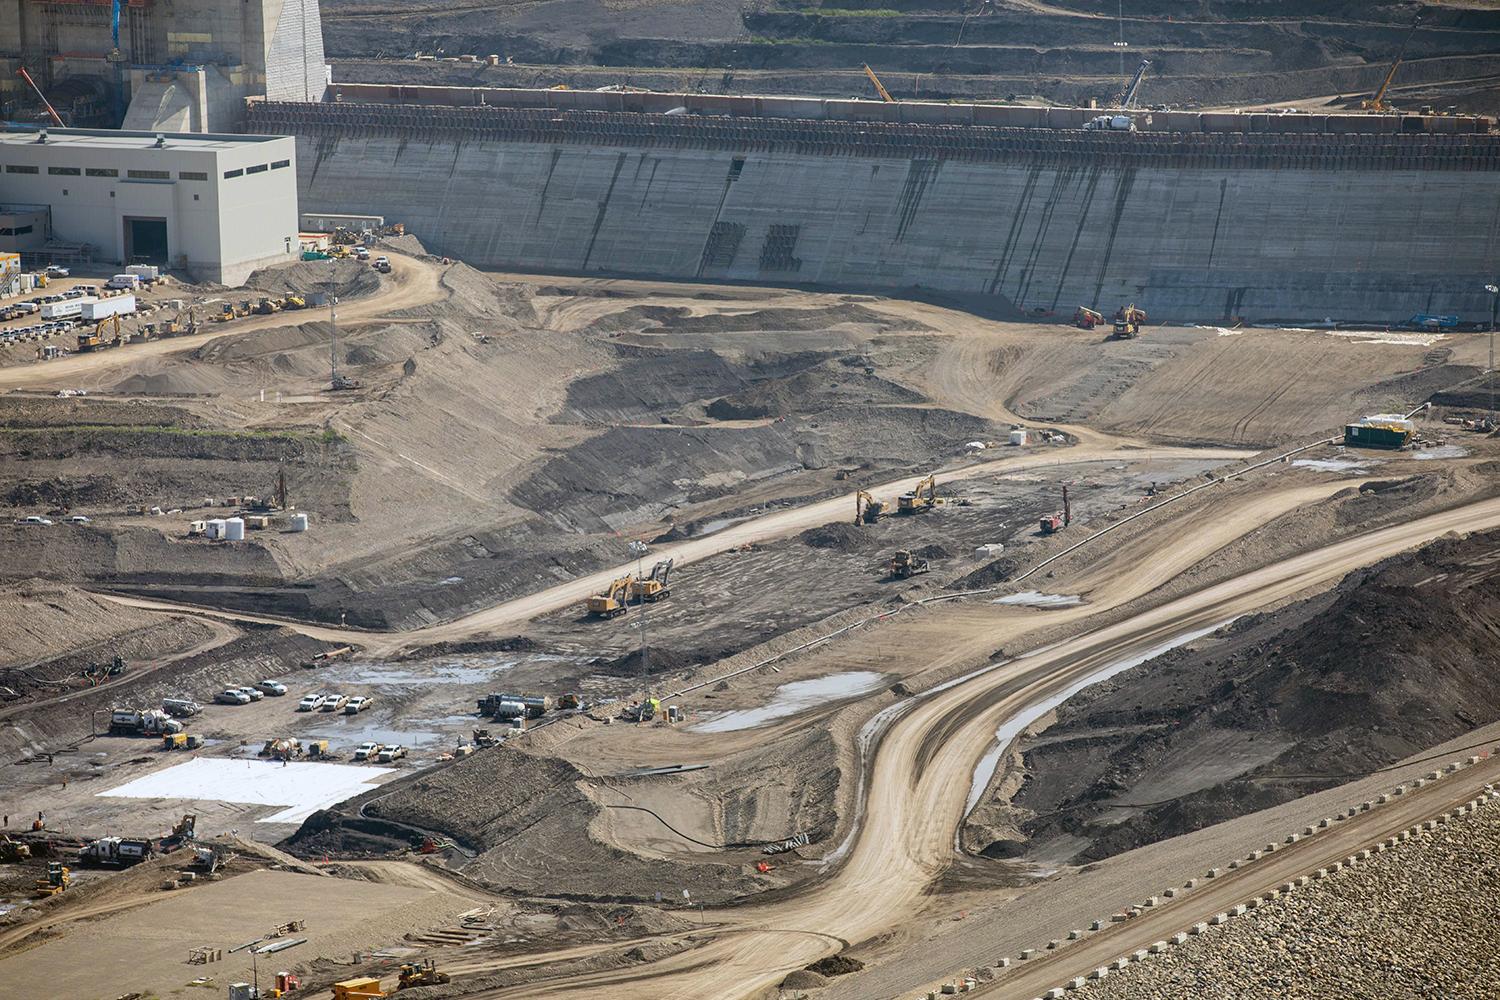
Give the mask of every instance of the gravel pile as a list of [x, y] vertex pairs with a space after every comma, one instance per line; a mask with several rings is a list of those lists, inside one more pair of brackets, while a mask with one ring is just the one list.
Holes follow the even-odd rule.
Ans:
[[1352, 868], [1347, 868], [1178, 946], [1067, 995], [1078, 1000], [1283, 1000], [1289, 998], [1396, 1000], [1419, 997], [1448, 999], [1494, 997], [1500, 977], [1500, 907], [1493, 890], [1500, 872], [1500, 806], [1492, 803]]

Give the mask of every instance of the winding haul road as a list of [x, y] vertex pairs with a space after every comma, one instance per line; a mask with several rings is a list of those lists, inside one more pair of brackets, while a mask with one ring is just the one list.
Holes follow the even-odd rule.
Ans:
[[[816, 960], [901, 925], [920, 909], [927, 887], [944, 872], [952, 856], [955, 831], [962, 820], [972, 771], [1002, 721], [1115, 663], [1187, 634], [1330, 583], [1352, 570], [1452, 532], [1500, 527], [1500, 497], [1361, 535], [1236, 577], [1004, 664], [921, 700], [892, 725], [874, 755], [863, 825], [843, 865], [831, 877], [791, 899], [726, 911], [698, 947], [646, 967], [609, 971], [473, 994], [477, 997], [636, 997], [654, 1000], [750, 996]], [[1102, 964], [1091, 951], [1102, 949], [1113, 957], [1162, 936], [1161, 927], [1144, 923], [1090, 948], [1064, 949], [1039, 978], [1061, 978]], [[1286, 878], [1280, 865], [1249, 866], [1232, 888], [1247, 897]], [[1373, 840], [1387, 820], [1400, 824], [1401, 817], [1376, 812], [1365, 822]], [[1222, 907], [1222, 901], [1204, 894], [1201, 905]], [[1346, 854], [1348, 845], [1325, 842]], [[1158, 919], [1170, 922], [1171, 906]]]

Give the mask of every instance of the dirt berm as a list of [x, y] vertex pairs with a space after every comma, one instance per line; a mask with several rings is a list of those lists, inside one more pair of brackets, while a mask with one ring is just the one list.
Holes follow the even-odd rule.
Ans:
[[1500, 531], [1460, 539], [1448, 538], [1352, 574], [1332, 592], [1229, 625], [1220, 637], [1174, 650], [1076, 696], [1058, 709], [1057, 723], [1022, 744], [1026, 781], [1012, 801], [1028, 844], [1001, 837], [988, 844], [987, 854], [1027, 853], [1056, 860], [1095, 860], [1335, 786], [1500, 718], [1500, 674], [1494, 670], [1494, 643], [1500, 631]]

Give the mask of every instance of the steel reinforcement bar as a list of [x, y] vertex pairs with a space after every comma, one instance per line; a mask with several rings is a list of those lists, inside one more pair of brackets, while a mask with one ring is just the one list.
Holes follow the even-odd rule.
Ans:
[[1124, 133], [960, 125], [897, 124], [484, 107], [440, 108], [416, 105], [252, 102], [247, 113], [249, 132], [306, 136], [416, 136], [454, 141], [490, 141], [774, 153], [870, 158], [1081, 163], [1103, 166], [1358, 170], [1500, 170], [1500, 135], [1438, 135], [1179, 133]]

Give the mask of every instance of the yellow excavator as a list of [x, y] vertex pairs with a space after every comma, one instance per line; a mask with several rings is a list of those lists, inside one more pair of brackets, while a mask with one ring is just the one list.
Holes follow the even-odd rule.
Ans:
[[877, 523], [881, 516], [885, 513], [886, 505], [883, 501], [876, 500], [868, 491], [858, 490], [856, 494], [856, 512], [854, 525]]
[[[78, 351], [82, 353], [120, 345], [126, 342], [122, 332], [120, 319], [117, 314], [98, 321], [91, 333], [83, 333], [78, 335]], [[113, 339], [105, 340], [106, 329], [113, 333]]]
[[1139, 336], [1141, 325], [1147, 322], [1148, 317], [1145, 311], [1138, 308], [1133, 304], [1119, 308], [1114, 317], [1112, 339], [1134, 339]]
[[629, 589], [629, 596], [636, 600], [654, 603], [669, 596], [668, 579], [675, 560], [669, 559], [657, 562], [650, 573], [645, 579], [633, 580]]
[[586, 604], [588, 613], [597, 618], [614, 618], [625, 614], [628, 609], [628, 598], [636, 581], [633, 575], [627, 575], [613, 581], [605, 593], [588, 597]]
[[937, 506], [939, 502], [935, 492], [935, 472], [917, 483], [913, 491], [901, 495], [898, 499], [898, 513], [905, 514], [912, 514], [927, 511]]

